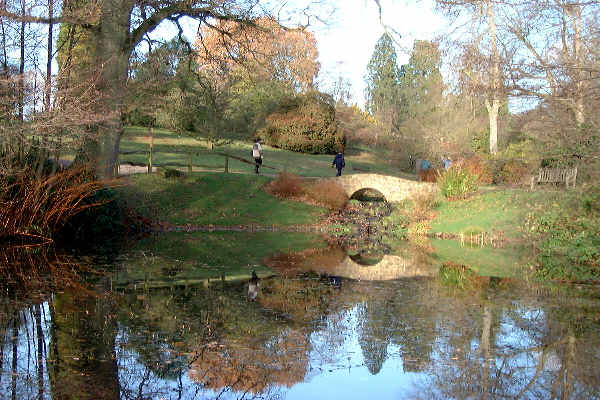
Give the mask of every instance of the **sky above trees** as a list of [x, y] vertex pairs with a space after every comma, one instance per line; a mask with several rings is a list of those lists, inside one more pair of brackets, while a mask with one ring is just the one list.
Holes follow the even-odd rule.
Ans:
[[[321, 67], [318, 79], [320, 90], [330, 91], [332, 85], [339, 81], [340, 76], [350, 85], [351, 102], [363, 107], [365, 103], [365, 76], [368, 64], [378, 40], [387, 28], [392, 33], [396, 43], [399, 66], [407, 63], [413, 48], [414, 40], [431, 40], [444, 26], [444, 18], [433, 11], [434, 5], [432, 0], [380, 0], [382, 13], [380, 21], [376, 0], [345, 0], [341, 1], [331, 0], [331, 4], [335, 7], [335, 12], [326, 24], [313, 20], [309, 29], [315, 33]], [[153, 37], [176, 35], [176, 30], [166, 22], [162, 27], [153, 33]], [[186, 37], [194, 39], [197, 28], [197, 23], [190, 21], [185, 27]]]
[[351, 102], [363, 107], [365, 102], [364, 92], [365, 86], [364, 78], [367, 70], [367, 66], [375, 48], [376, 43], [387, 28], [396, 32], [393, 36], [396, 42], [398, 61], [399, 65], [407, 63], [413, 48], [413, 40], [431, 40], [443, 26], [443, 17], [434, 13], [432, 0], [381, 0], [382, 20], [380, 22], [376, 0], [346, 0], [338, 2], [335, 17], [330, 26], [316, 31], [321, 67], [320, 79], [325, 89], [330, 82], [335, 82], [340, 74], [348, 78], [352, 86], [352, 98]]

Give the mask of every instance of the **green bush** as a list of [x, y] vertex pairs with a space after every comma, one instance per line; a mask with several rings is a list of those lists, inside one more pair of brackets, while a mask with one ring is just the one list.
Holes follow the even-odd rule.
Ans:
[[503, 183], [511, 185], [515, 185], [523, 183], [525, 176], [529, 174], [532, 169], [528, 163], [521, 160], [516, 160], [507, 160], [503, 165], [496, 180], [499, 183]]
[[537, 275], [543, 279], [570, 280], [600, 280], [600, 226], [597, 222], [600, 217], [600, 191], [596, 188], [589, 188], [582, 193], [574, 195], [575, 199], [570, 202], [566, 201], [562, 204], [558, 204], [538, 215], [531, 216], [527, 223], [529, 231], [533, 233], [537, 251]]
[[478, 187], [478, 176], [470, 172], [467, 168], [463, 168], [461, 165], [457, 164], [440, 174], [437, 181], [442, 193], [445, 197], [450, 199], [463, 198], [469, 194], [477, 191]]
[[317, 154], [332, 154], [343, 149], [345, 145], [345, 139], [338, 129], [335, 113], [335, 108], [330, 97], [321, 93], [314, 91], [288, 99], [281, 104], [278, 110], [268, 116], [265, 122], [265, 127], [257, 133], [268, 145], [297, 152]]

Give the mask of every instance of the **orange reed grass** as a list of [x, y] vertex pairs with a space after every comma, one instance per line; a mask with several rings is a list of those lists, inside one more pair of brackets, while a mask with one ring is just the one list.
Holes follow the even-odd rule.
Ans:
[[38, 177], [33, 170], [28, 169], [11, 176], [0, 176], [0, 238], [19, 236], [25, 236], [42, 239], [50, 240], [51, 234], [62, 227], [70, 217], [88, 208], [100, 205], [99, 203], [89, 203], [84, 201], [108, 183], [90, 179], [85, 169], [68, 169], [47, 177]]

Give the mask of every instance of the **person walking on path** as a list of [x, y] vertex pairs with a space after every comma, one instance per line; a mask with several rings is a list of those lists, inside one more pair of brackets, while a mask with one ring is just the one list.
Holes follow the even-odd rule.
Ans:
[[342, 170], [345, 166], [344, 155], [340, 152], [338, 152], [335, 157], [332, 163], [332, 167], [334, 165], [337, 170], [337, 175], [335, 176], [341, 176]]
[[452, 161], [450, 157], [444, 156], [446, 157], [442, 157], [442, 163], [445, 170], [448, 170], [450, 167], [452, 163]]
[[259, 175], [259, 169], [262, 164], [263, 158], [263, 151], [262, 147], [260, 143], [260, 139], [256, 139], [254, 142], [252, 149], [251, 154], [254, 159], [255, 163], [255, 173]]

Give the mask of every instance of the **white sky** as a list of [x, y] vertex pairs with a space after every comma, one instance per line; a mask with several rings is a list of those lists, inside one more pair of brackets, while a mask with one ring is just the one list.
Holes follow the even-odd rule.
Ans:
[[[327, 83], [337, 79], [341, 75], [351, 82], [353, 97], [350, 102], [363, 106], [366, 68], [374, 50], [377, 41], [384, 32], [384, 28], [379, 20], [378, 10], [375, 0], [337, 0], [338, 11], [335, 16], [336, 22], [328, 29], [315, 32], [317, 38], [321, 71], [319, 78], [322, 82], [321, 89], [327, 89]], [[433, 0], [412, 1], [408, 0], [381, 0], [383, 23], [402, 36], [398, 39], [397, 53], [399, 65], [405, 64], [408, 60], [415, 39], [433, 39], [438, 32], [443, 28], [444, 19], [433, 12]]]
[[[367, 65], [372, 55], [377, 41], [384, 32], [384, 28], [379, 19], [378, 9], [375, 0], [331, 0], [337, 10], [327, 27], [315, 27], [314, 31], [317, 41], [321, 69], [318, 80], [320, 90], [327, 91], [340, 75], [351, 84], [352, 98], [349, 102], [364, 106], [364, 79]], [[444, 19], [433, 12], [433, 0], [380, 0], [383, 23], [402, 37], [394, 36], [398, 40], [397, 53], [399, 65], [405, 64], [408, 60], [415, 39], [433, 39], [444, 27]], [[171, 27], [162, 26], [152, 36], [167, 36], [175, 34]], [[191, 23], [186, 30], [186, 36], [191, 38], [195, 35], [197, 24]]]

